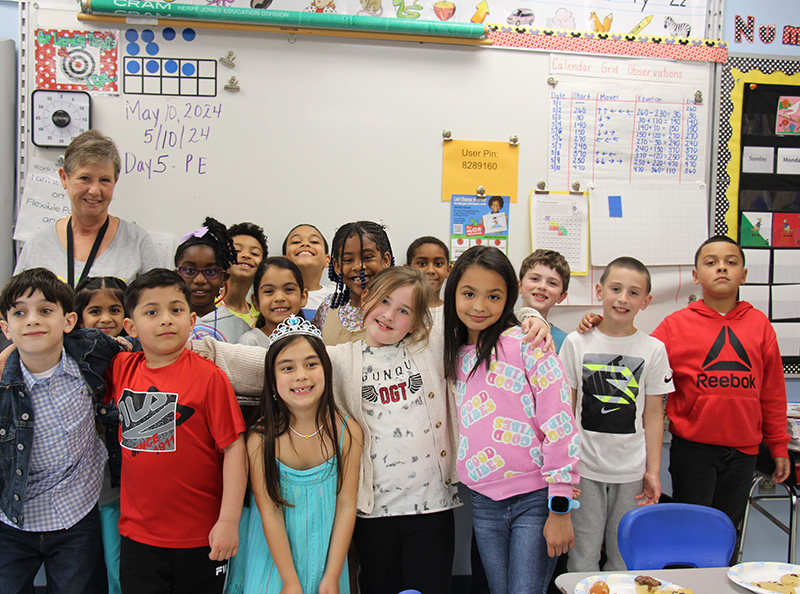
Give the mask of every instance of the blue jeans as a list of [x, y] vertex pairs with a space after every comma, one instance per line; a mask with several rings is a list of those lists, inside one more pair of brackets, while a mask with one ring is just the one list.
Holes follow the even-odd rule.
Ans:
[[43, 562], [45, 566], [48, 594], [106, 594], [108, 585], [103, 556], [103, 549], [98, 508], [95, 506], [85, 517], [69, 529], [46, 532], [26, 532], [0, 523], [0, 591], [4, 594], [27, 594], [33, 591], [34, 578]]
[[479, 550], [492, 594], [546, 594], [557, 559], [549, 557], [543, 531], [549, 512], [547, 505], [548, 489], [543, 489], [497, 501], [471, 490], [471, 499], [473, 510], [473, 524]]

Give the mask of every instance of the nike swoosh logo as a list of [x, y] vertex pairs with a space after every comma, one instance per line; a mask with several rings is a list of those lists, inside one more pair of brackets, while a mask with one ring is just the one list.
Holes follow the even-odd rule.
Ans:
[[619, 407], [607, 409], [606, 407], [602, 407], [600, 412], [602, 413], [600, 414], [606, 414], [619, 410]]
[[673, 380], [672, 379], [673, 376], [672, 375], [668, 376], [665, 376], [664, 381], [664, 383], [668, 383]]

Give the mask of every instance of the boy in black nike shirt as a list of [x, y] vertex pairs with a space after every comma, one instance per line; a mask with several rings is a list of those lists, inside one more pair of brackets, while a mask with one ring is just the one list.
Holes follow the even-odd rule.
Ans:
[[574, 332], [567, 336], [560, 352], [571, 390], [576, 419], [580, 432], [581, 450], [580, 465], [580, 507], [572, 512], [576, 548], [569, 552], [568, 571], [598, 571], [603, 540], [608, 560], [603, 569], [611, 571], [627, 569], [617, 546], [617, 528], [622, 515], [639, 505], [657, 503], [661, 492], [659, 476], [663, 436], [662, 396], [673, 391], [669, 362], [663, 343], [634, 328], [634, 317], [650, 303], [651, 280], [648, 269], [635, 258], [621, 257], [611, 262], [606, 268], [596, 288], [598, 299], [603, 302], [604, 316], [596, 329], [584, 334]]

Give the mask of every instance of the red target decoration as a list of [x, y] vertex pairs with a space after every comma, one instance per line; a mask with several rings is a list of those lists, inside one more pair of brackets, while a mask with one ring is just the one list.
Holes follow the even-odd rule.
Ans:
[[41, 89], [90, 91], [112, 93], [118, 93], [118, 66], [117, 33], [110, 31], [87, 31], [44, 29], [37, 29], [35, 34], [36, 88]]

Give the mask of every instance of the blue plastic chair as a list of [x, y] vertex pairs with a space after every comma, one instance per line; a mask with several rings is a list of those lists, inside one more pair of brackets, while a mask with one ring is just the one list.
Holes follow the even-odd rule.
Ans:
[[639, 507], [628, 512], [621, 519], [618, 530], [618, 545], [628, 570], [635, 571], [661, 569], [669, 565], [679, 565], [700, 568], [729, 566], [736, 542], [736, 531], [731, 520], [721, 511], [705, 506], [676, 503], [664, 503]]

